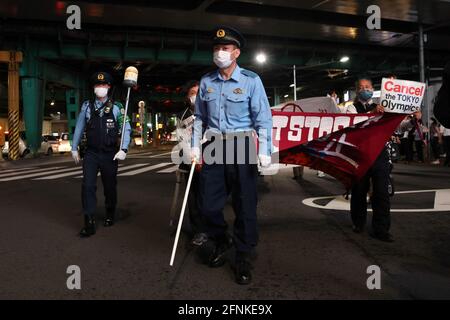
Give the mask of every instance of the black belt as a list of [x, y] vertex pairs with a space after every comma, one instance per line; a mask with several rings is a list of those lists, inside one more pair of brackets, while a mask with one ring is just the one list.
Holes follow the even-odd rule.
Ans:
[[253, 137], [253, 131], [237, 131], [239, 132], [227, 133], [222, 133], [221, 136], [222, 136], [222, 140], [231, 140], [235, 138], [242, 138], [249, 137]]

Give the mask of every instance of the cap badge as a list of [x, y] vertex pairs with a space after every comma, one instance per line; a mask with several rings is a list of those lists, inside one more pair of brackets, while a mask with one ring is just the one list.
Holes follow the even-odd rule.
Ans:
[[225, 31], [223, 29], [219, 29], [216, 34], [216, 35], [218, 38], [222, 38], [225, 37]]

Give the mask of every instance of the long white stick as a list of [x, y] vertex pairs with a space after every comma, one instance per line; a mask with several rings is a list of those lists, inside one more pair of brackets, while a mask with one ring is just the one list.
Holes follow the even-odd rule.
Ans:
[[189, 193], [195, 167], [196, 161], [195, 163], [195, 159], [192, 163], [187, 184], [183, 202], [178, 224], [177, 230], [174, 243], [170, 262], [170, 266], [173, 266], [173, 264], [176, 252], [178, 242], [181, 229], [183, 221], [186, 205]]
[[127, 117], [127, 115], [129, 100], [130, 92], [131, 88], [129, 87], [128, 86], [128, 90], [127, 94], [125, 110], [123, 116], [122, 132], [121, 133], [120, 149], [122, 149], [123, 142], [125, 129]]

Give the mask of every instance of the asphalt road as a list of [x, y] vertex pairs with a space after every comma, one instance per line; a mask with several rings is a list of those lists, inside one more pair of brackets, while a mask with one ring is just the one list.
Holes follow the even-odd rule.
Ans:
[[[393, 244], [373, 240], [367, 233], [357, 235], [352, 232], [347, 203], [341, 196], [344, 191], [341, 185], [331, 177], [318, 178], [313, 170], [305, 169], [304, 180], [292, 180], [292, 168], [282, 169], [277, 175], [261, 178], [259, 185], [259, 215], [260, 241], [251, 286], [235, 285], [230, 265], [217, 269], [211, 269], [199, 263], [195, 250], [188, 246], [186, 234], [182, 234], [174, 267], [168, 266], [173, 242], [169, 225], [169, 214], [175, 179], [174, 168], [167, 150], [145, 150], [131, 155], [121, 165], [119, 180], [119, 220], [115, 226], [107, 229], [100, 226], [96, 235], [88, 239], [79, 239], [78, 233], [82, 225], [80, 192], [81, 188], [80, 167], [76, 167], [67, 156], [0, 164], [0, 216], [1, 222], [0, 243], [0, 299], [397, 299], [450, 298], [450, 168], [396, 164], [394, 171], [397, 193], [392, 200], [392, 232], [396, 240]], [[81, 271], [81, 290], [69, 290], [66, 285], [69, 265], [78, 265]], [[368, 277], [367, 268], [372, 265], [381, 267], [381, 289], [369, 290], [366, 284]], [[100, 219], [104, 214], [102, 187], [98, 185], [98, 215]], [[228, 205], [225, 213], [232, 226], [233, 212]]]

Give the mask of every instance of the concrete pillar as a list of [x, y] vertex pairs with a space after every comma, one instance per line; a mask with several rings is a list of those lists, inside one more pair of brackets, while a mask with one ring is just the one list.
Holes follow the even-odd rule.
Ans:
[[69, 139], [71, 140], [73, 139], [73, 135], [75, 128], [80, 106], [80, 90], [78, 89], [68, 89], [70, 90], [66, 90], [66, 110], [67, 114], [68, 126]]
[[42, 79], [35, 77], [24, 77], [22, 79], [23, 111], [25, 124], [27, 145], [31, 153], [35, 154], [41, 146], [42, 126], [44, 109], [43, 102], [44, 82]]

